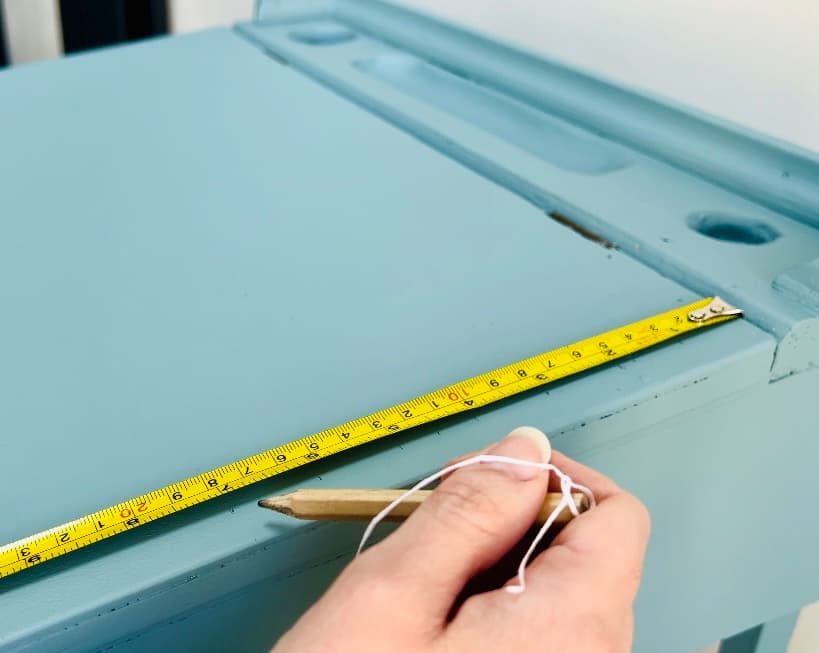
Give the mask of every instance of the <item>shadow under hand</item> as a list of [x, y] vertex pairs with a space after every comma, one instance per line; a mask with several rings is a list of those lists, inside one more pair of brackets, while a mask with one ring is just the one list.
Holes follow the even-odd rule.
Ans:
[[[452, 621], [466, 600], [472, 596], [496, 590], [501, 588], [517, 576], [518, 568], [522, 559], [541, 526], [533, 525], [515, 546], [507, 552], [499, 562], [474, 577], [469, 581], [456, 599], [446, 621]], [[548, 548], [562, 528], [555, 525], [545, 536], [536, 548], [530, 561], [534, 561], [541, 552]]]

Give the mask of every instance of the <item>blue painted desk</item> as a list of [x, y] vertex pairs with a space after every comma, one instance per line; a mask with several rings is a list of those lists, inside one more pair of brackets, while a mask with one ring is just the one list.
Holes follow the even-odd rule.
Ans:
[[[350, 557], [361, 531], [357, 526], [294, 523], [256, 509], [256, 497], [300, 486], [399, 486], [428, 473], [452, 456], [483, 446], [519, 424], [535, 424], [551, 434], [555, 446], [611, 475], [641, 497], [653, 513], [654, 531], [638, 606], [635, 652], [682, 653], [766, 621], [772, 626], [729, 641], [726, 651], [780, 650], [790, 614], [819, 597], [815, 406], [819, 380], [819, 161], [807, 153], [634, 93], [386, 3], [344, 0], [335, 4], [263, 2], [254, 24], [158, 40], [0, 73], [2, 237], [0, 241], [0, 424], [3, 440], [0, 540], [7, 542], [149, 490], [496, 366], [716, 293], [747, 310], [747, 317], [492, 409], [356, 450], [0, 580], [0, 651], [77, 653], [95, 650], [264, 651], [319, 593]], [[555, 214], [617, 246], [609, 249], [552, 219]]]

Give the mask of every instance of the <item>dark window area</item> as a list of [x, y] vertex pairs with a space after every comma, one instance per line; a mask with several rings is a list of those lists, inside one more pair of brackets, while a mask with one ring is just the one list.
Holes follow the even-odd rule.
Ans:
[[168, 27], [166, 0], [60, 0], [60, 10], [62, 25], [64, 51], [68, 53], [140, 39], [167, 33]]
[[5, 37], [5, 30], [3, 22], [3, 14], [0, 10], [0, 67], [7, 65], [8, 61], [8, 55], [6, 50]]

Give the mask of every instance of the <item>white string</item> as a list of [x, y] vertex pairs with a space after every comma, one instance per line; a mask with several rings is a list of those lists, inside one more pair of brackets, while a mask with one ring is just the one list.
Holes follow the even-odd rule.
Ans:
[[560, 480], [562, 498], [539, 530], [519, 565], [517, 574], [518, 584], [505, 586], [508, 592], [518, 594], [525, 590], [525, 570], [537, 546], [545, 536], [547, 532], [564, 509], [568, 508], [574, 516], [579, 516], [579, 511], [572, 495], [573, 490], [579, 491], [587, 497], [592, 508], [596, 505], [595, 499], [590, 489], [573, 481], [570, 477], [550, 463], [541, 463], [492, 454], [480, 454], [448, 466], [421, 480], [379, 512], [370, 522], [365, 530], [357, 551], [357, 555], [361, 554], [364, 546], [379, 523], [398, 505], [416, 492], [447, 474], [467, 466], [484, 463], [499, 463], [536, 468], [541, 470], [554, 472]]

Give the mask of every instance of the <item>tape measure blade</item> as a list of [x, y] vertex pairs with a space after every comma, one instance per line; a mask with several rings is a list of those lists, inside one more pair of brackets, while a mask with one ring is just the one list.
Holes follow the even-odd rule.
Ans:
[[113, 536], [305, 465], [409, 429], [492, 404], [645, 350], [666, 341], [711, 325], [733, 319], [736, 315], [715, 316], [707, 322], [693, 322], [687, 319], [688, 314], [708, 307], [714, 298], [707, 298], [679, 308], [560, 347], [460, 381], [379, 411], [295, 440], [188, 478], [0, 547], [0, 578]]

